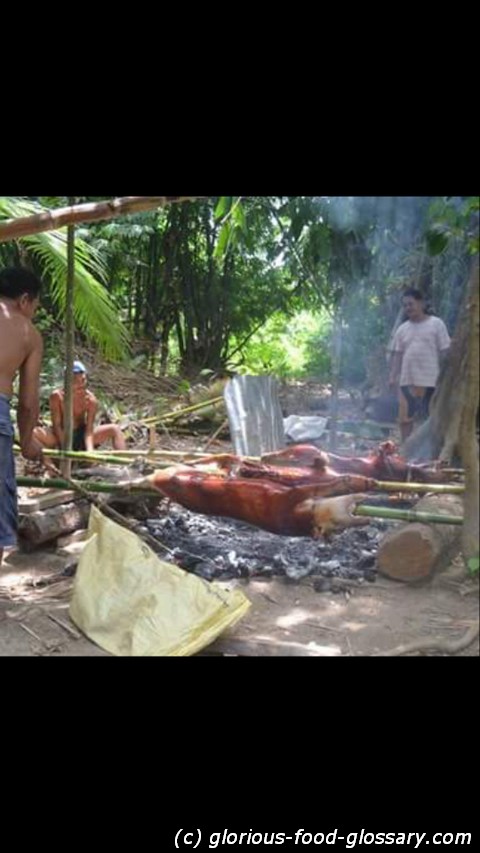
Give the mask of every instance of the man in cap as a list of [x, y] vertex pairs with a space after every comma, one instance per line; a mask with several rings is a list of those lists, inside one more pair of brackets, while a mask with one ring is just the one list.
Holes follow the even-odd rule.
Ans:
[[[76, 360], [73, 364], [73, 430], [72, 449], [78, 451], [83, 450], [90, 451], [102, 444], [109, 439], [113, 440], [113, 448], [119, 450], [125, 449], [126, 443], [120, 427], [114, 424], [103, 424], [98, 426], [94, 424], [98, 408], [98, 401], [92, 392], [87, 389], [87, 369], [81, 361]], [[45, 448], [62, 448], [64, 444], [64, 388], [52, 392], [49, 402], [52, 421], [52, 428], [37, 427], [33, 433]]]

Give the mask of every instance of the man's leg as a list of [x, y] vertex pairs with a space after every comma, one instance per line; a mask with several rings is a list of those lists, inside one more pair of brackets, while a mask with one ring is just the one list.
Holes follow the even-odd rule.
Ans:
[[0, 565], [2, 561], [4, 549], [16, 545], [17, 517], [17, 503], [15, 469], [13, 453], [13, 436], [4, 431], [0, 431]]
[[119, 426], [112, 424], [106, 424], [98, 426], [94, 429], [93, 436], [95, 446], [99, 446], [111, 438], [113, 447], [116, 450], [122, 450], [126, 448], [126, 442]]
[[58, 448], [58, 443], [55, 434], [51, 428], [38, 426], [34, 428], [33, 435], [45, 448], [52, 449]]
[[415, 408], [415, 402], [411, 395], [407, 386], [403, 386], [399, 388], [399, 425], [402, 443], [405, 441], [412, 432], [413, 428], [413, 416]]
[[421, 411], [422, 418], [426, 420], [429, 416], [430, 412], [430, 407], [432, 398], [435, 391], [435, 387], [426, 387], [424, 396], [422, 400], [422, 413]]

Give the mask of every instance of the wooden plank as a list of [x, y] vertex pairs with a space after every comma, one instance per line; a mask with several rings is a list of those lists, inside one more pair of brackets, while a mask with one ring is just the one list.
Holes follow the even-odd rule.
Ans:
[[61, 491], [52, 489], [45, 492], [25, 498], [19, 498], [18, 503], [18, 511], [20, 515], [28, 514], [74, 501], [79, 499], [78, 493], [69, 490]]

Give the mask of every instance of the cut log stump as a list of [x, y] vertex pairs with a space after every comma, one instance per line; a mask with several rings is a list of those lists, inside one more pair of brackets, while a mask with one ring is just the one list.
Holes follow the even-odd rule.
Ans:
[[[446, 567], [460, 550], [461, 526], [442, 524], [428, 524], [415, 522], [402, 524], [387, 533], [380, 542], [377, 558], [377, 566], [380, 573], [392, 579], [408, 582], [414, 582], [428, 579], [436, 572]], [[462, 499], [455, 495], [437, 495], [423, 497], [414, 507], [418, 511], [449, 515], [463, 515]]]

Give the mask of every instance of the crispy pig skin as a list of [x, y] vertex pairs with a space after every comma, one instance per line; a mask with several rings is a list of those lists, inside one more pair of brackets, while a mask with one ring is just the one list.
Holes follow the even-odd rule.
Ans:
[[313, 483], [305, 485], [291, 486], [262, 479], [246, 479], [226, 477], [193, 469], [187, 470], [176, 467], [156, 471], [146, 479], [146, 483], [158, 490], [162, 495], [192, 511], [208, 515], [233, 518], [279, 535], [315, 537], [328, 534], [334, 530], [364, 523], [368, 523], [368, 519], [356, 517], [352, 514], [357, 503], [364, 499], [364, 494], [345, 494], [325, 498], [323, 486]]
[[387, 441], [380, 444], [377, 449], [367, 456], [363, 457], [343, 456], [324, 451], [314, 445], [294, 445], [284, 450], [266, 454], [262, 458], [262, 462], [268, 464], [277, 466], [288, 465], [311, 467], [319, 470], [328, 469], [339, 474], [350, 473], [372, 478], [381, 481], [396, 481], [403, 482], [407, 481], [423, 483], [439, 483], [444, 482], [446, 478], [441, 469], [432, 468], [411, 464], [396, 453], [396, 448], [393, 442]]

